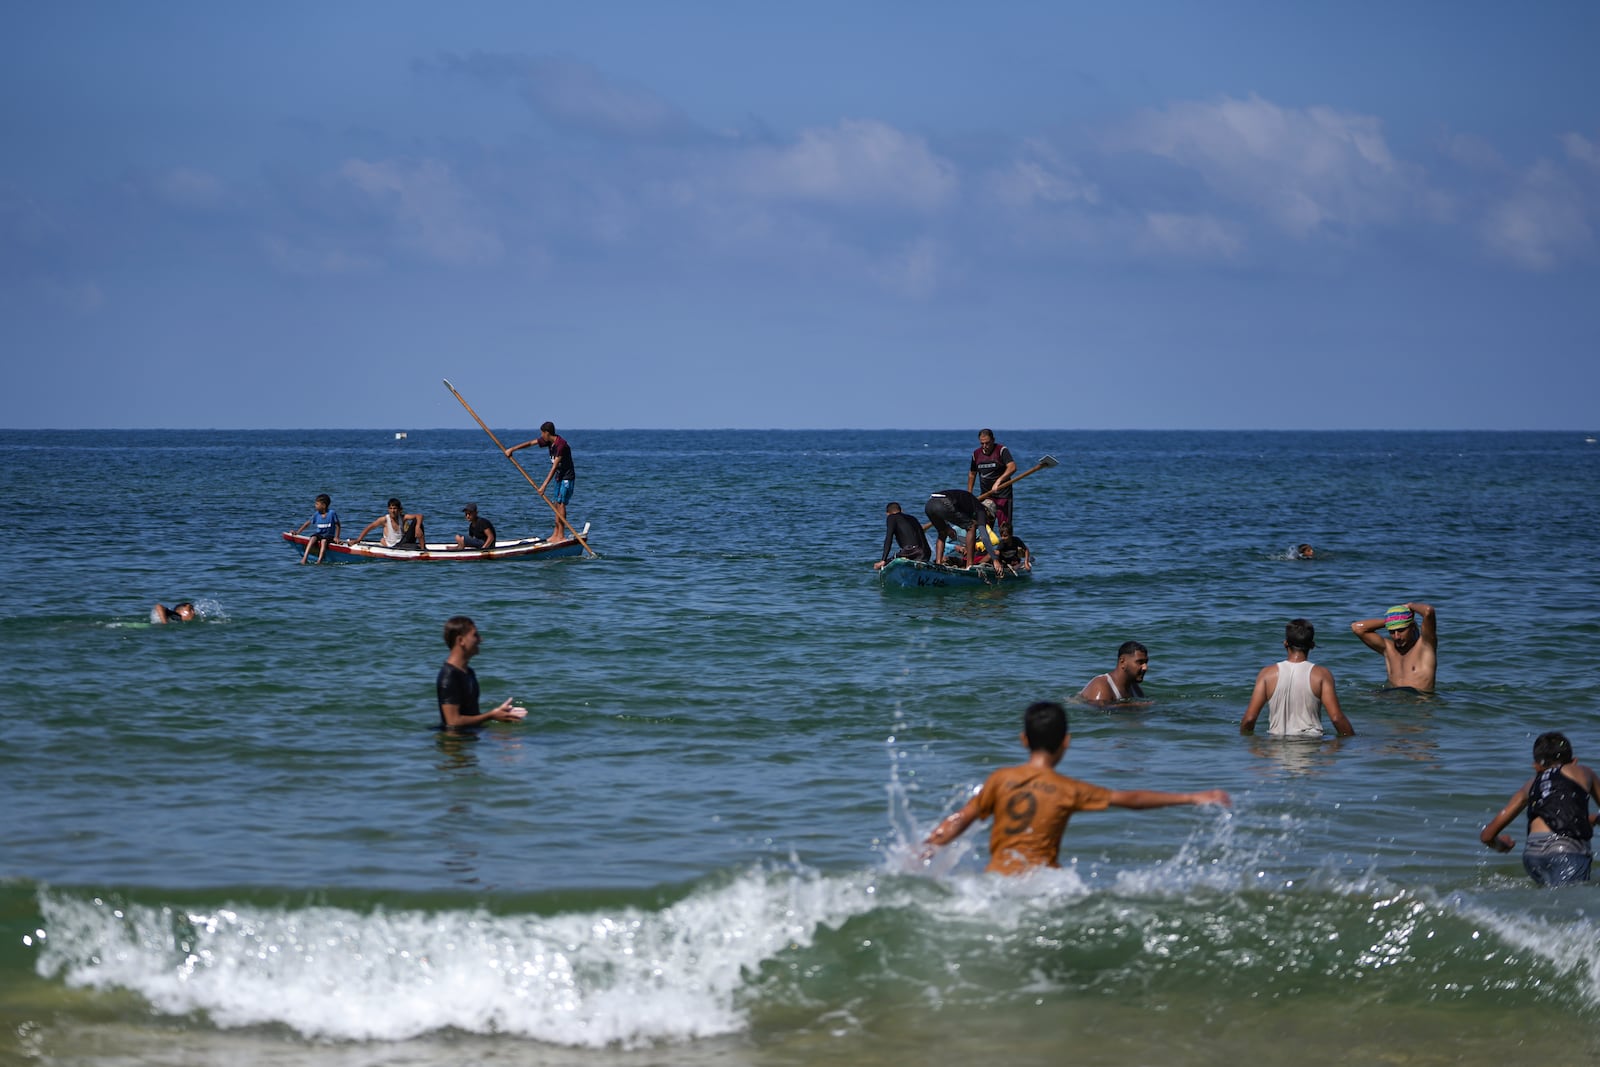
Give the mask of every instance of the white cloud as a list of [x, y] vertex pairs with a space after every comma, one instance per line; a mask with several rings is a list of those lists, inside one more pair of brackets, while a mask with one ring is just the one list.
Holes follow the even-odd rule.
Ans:
[[225, 195], [223, 183], [215, 176], [206, 172], [190, 168], [175, 168], [158, 177], [154, 183], [154, 188], [167, 203], [185, 209], [206, 211], [215, 209], [223, 204]]
[[1145, 216], [1143, 229], [1137, 242], [1143, 250], [1162, 254], [1209, 260], [1234, 258], [1242, 248], [1243, 241], [1232, 228], [1212, 216], [1151, 212]]
[[1388, 150], [1378, 118], [1342, 113], [1328, 107], [1283, 108], [1254, 96], [1244, 100], [1225, 98], [1211, 103], [1183, 102], [1138, 116], [1114, 142], [1114, 147], [1154, 154], [1195, 170], [1214, 191], [1231, 200], [1259, 208], [1276, 227], [1296, 237], [1306, 238], [1324, 227], [1368, 225], [1393, 219], [1412, 201], [1421, 178], [1413, 168], [1398, 163]]
[[959, 187], [955, 166], [931, 151], [924, 140], [876, 120], [843, 120], [834, 128], [806, 130], [788, 147], [748, 149], [734, 166], [734, 181], [745, 194], [760, 199], [790, 199], [846, 206], [900, 206], [928, 212], [948, 203]]
[[1593, 234], [1587, 220], [1587, 206], [1582, 192], [1569, 177], [1549, 161], [1540, 161], [1528, 170], [1508, 198], [1487, 213], [1482, 230], [1484, 241], [1496, 253], [1527, 269], [1548, 271], [1564, 259], [1585, 253], [1593, 247]]
[[936, 242], [928, 238], [922, 238], [914, 241], [879, 263], [869, 273], [884, 288], [900, 295], [917, 299], [925, 299], [933, 295], [947, 273], [944, 255]]
[[1065, 160], [1049, 144], [1037, 139], [1031, 139], [1024, 144], [1022, 154], [1007, 167], [993, 171], [985, 178], [984, 186], [991, 197], [1005, 207], [1018, 210], [1042, 204], [1059, 204], [1078, 201], [1093, 205], [1099, 202], [1099, 189], [1086, 179], [1078, 167]]
[[458, 267], [497, 263], [504, 249], [498, 235], [487, 225], [475, 218], [467, 197], [446, 165], [431, 159], [412, 164], [351, 159], [342, 164], [338, 175], [391, 215], [400, 243], [433, 259]]
[[1584, 164], [1596, 172], [1600, 174], [1600, 146], [1574, 131], [1565, 135], [1562, 140], [1564, 148], [1571, 159]]
[[569, 57], [477, 52], [466, 56], [444, 54], [438, 58], [438, 67], [518, 91], [536, 113], [564, 129], [618, 138], [652, 140], [705, 136], [680, 110], [650, 90], [613, 78], [590, 64]]

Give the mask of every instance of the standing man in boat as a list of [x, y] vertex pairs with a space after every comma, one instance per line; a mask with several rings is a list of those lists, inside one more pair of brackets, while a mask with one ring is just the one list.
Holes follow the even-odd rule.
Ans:
[[[575, 486], [575, 468], [570, 447], [567, 441], [556, 433], [555, 423], [547, 420], [541, 425], [539, 437], [507, 448], [504, 452], [509, 459], [515, 451], [534, 446], [547, 448], [551, 466], [539, 488], [540, 495], [545, 495], [555, 512], [556, 522], [550, 541], [563, 539], [563, 526], [568, 531], [574, 530], [567, 519], [566, 510]], [[553, 479], [555, 488], [550, 488]]]
[[967, 491], [972, 492], [976, 481], [980, 495], [990, 493], [999, 484], [1006, 483], [991, 497], [995, 504], [995, 519], [998, 524], [1013, 524], [1013, 492], [1008, 482], [1016, 475], [1016, 464], [1008, 448], [996, 442], [993, 430], [985, 428], [979, 431], [979, 447], [973, 451], [969, 472]]
[[[916, 561], [927, 561], [931, 555], [926, 537], [919, 524], [912, 518], [904, 513], [899, 502], [891, 502], [886, 506], [887, 528], [882, 551], [882, 559], [875, 565], [875, 569], [883, 569], [892, 558], [904, 558]], [[896, 542], [899, 546], [899, 551], [890, 556]]]

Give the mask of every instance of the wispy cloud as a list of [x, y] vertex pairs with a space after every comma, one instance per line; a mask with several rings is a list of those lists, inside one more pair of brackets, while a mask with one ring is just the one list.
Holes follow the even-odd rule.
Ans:
[[1285, 108], [1252, 95], [1248, 100], [1226, 97], [1210, 102], [1185, 101], [1139, 114], [1112, 141], [1113, 148], [1152, 154], [1195, 171], [1216, 194], [1259, 211], [1275, 228], [1300, 239], [1331, 227], [1360, 227], [1396, 219], [1412, 200], [1421, 182], [1420, 171], [1393, 158], [1376, 117], [1344, 113], [1328, 107]]
[[465, 193], [454, 179], [449, 167], [435, 159], [407, 162], [350, 159], [339, 168], [339, 176], [388, 213], [397, 243], [453, 267], [490, 264], [499, 260], [504, 250], [499, 236], [474, 212]]
[[464, 56], [446, 52], [430, 63], [419, 64], [420, 69], [438, 69], [471, 77], [492, 85], [514, 89], [545, 121], [567, 130], [623, 139], [663, 140], [705, 136], [704, 132], [676, 107], [651, 90], [608, 75], [591, 64], [570, 57], [476, 52]]
[[1066, 159], [1056, 148], [1040, 138], [1030, 138], [1023, 143], [1017, 156], [1008, 164], [991, 170], [983, 180], [984, 189], [991, 198], [1003, 207], [1015, 210], [1039, 206], [1079, 202], [1092, 205], [1100, 201], [1100, 191], [1094, 183], [1086, 179], [1079, 167]]
[[1190, 215], [1160, 212], [1151, 212], [1145, 216], [1143, 229], [1138, 238], [1139, 247], [1146, 252], [1203, 260], [1229, 260], [1238, 256], [1243, 244], [1240, 235], [1227, 223], [1208, 215]]
[[733, 178], [740, 192], [756, 199], [795, 200], [854, 207], [863, 206], [932, 211], [950, 202], [960, 184], [955, 166], [931, 150], [924, 139], [877, 120], [847, 118], [834, 127], [805, 130], [789, 145], [748, 147], [741, 150], [733, 165]]
[[1548, 160], [1542, 160], [1527, 170], [1507, 197], [1487, 212], [1482, 228], [1483, 240], [1492, 251], [1527, 269], [1548, 271], [1564, 260], [1592, 251], [1595, 237], [1587, 219], [1591, 210], [1583, 191], [1565, 172]]

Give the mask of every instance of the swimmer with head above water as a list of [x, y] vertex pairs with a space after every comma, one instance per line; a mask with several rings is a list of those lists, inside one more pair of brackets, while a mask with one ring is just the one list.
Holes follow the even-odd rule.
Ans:
[[151, 624], [165, 624], [171, 622], [185, 622], [192, 621], [198, 617], [198, 613], [195, 607], [191, 602], [183, 601], [170, 608], [158, 603], [151, 608]]
[[1437, 634], [1435, 609], [1430, 605], [1419, 602], [1408, 602], [1389, 608], [1384, 617], [1358, 620], [1350, 624], [1350, 628], [1362, 642], [1385, 657], [1388, 687], [1413, 690], [1420, 693], [1432, 693], [1435, 687], [1437, 660]]

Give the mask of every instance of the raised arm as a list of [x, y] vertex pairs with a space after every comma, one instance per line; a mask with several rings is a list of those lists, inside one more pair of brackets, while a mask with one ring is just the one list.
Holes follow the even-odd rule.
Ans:
[[1408, 602], [1406, 606], [1420, 618], [1420, 638], [1427, 645], [1436, 647], [1437, 639], [1436, 619], [1435, 610], [1431, 605], [1419, 602]]
[[1508, 801], [1498, 814], [1480, 831], [1480, 842], [1500, 853], [1509, 852], [1515, 845], [1514, 840], [1502, 832], [1526, 806], [1533, 779], [1531, 777]]
[[1133, 809], [1146, 809], [1182, 805], [1210, 805], [1231, 806], [1231, 799], [1225, 791], [1217, 789], [1186, 793], [1172, 793], [1148, 790], [1114, 791], [1110, 794], [1109, 805]]
[[1368, 647], [1381, 653], [1384, 651], [1385, 643], [1382, 633], [1386, 620], [1382, 617], [1354, 621], [1350, 625], [1351, 631]]

